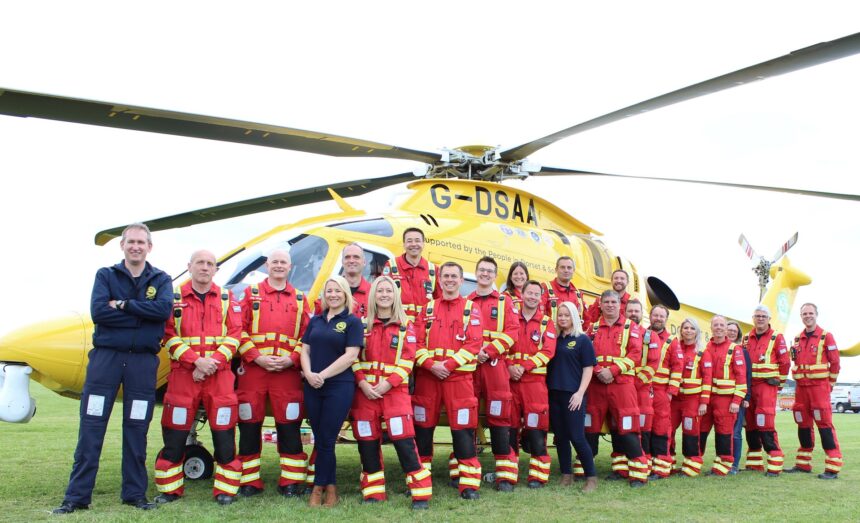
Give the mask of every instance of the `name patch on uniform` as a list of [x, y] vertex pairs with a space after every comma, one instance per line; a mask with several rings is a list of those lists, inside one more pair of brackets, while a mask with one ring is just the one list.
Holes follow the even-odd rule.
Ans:
[[744, 364], [744, 360], [736, 360], [736, 365], [740, 365], [739, 366]]
[[631, 331], [630, 334], [631, 338], [632, 337], [638, 338], [639, 336], [638, 332], [634, 331]]
[[469, 322], [473, 325], [480, 325], [480, 320], [474, 319], [473, 319]]
[[239, 305], [234, 305], [233, 307], [233, 311], [237, 313], [241, 312], [241, 306]]
[[827, 348], [827, 349], [832, 351], [833, 350], [837, 350], [837, 346], [835, 345], [829, 345]]
[[704, 365], [705, 368], [710, 368], [712, 365], [712, 363], [710, 362], [705, 362]]
[[545, 334], [547, 338], [553, 339], [555, 338], [555, 334], [551, 332], [546, 332]]

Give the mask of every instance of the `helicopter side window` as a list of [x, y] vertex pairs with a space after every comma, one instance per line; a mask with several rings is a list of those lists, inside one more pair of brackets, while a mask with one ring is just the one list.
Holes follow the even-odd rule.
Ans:
[[330, 225], [330, 227], [348, 231], [357, 232], [379, 236], [389, 237], [393, 236], [394, 232], [390, 223], [386, 220], [382, 218], [374, 218], [374, 219], [346, 222]]
[[[305, 292], [309, 291], [328, 252], [328, 243], [322, 238], [312, 235], [301, 235], [289, 241], [274, 247], [286, 250], [290, 253], [292, 267], [288, 276], [289, 283], [294, 287]], [[249, 285], [260, 282], [269, 275], [265, 264], [267, 257], [261, 252], [257, 250], [242, 260], [224, 285], [224, 287], [232, 290], [237, 299], [241, 299], [245, 290]]]
[[593, 260], [595, 276], [606, 279], [609, 270], [609, 260], [604, 249], [592, 240], [581, 235], [580, 238], [588, 248]]
[[463, 282], [461, 286], [460, 291], [461, 296], [466, 297], [476, 290], [477, 287], [477, 283], [475, 275], [471, 273], [464, 273]]

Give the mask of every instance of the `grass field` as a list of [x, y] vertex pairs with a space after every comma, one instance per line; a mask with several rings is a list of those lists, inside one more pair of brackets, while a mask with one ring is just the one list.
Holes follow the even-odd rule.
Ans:
[[[444, 479], [448, 447], [438, 446], [434, 463], [435, 489], [430, 511], [413, 515], [407, 498], [401, 495], [405, 484], [392, 448], [386, 446], [389, 502], [383, 505], [362, 506], [358, 489], [359, 461], [355, 446], [343, 445], [338, 449], [339, 483], [344, 500], [335, 510], [307, 509], [305, 500], [286, 500], [270, 489], [263, 496], [241, 500], [230, 507], [218, 507], [211, 499], [211, 481], [190, 482], [185, 499], [147, 513], [119, 504], [121, 407], [116, 408], [108, 433], [91, 510], [64, 516], [52, 516], [48, 513], [61, 502], [71, 466], [78, 428], [77, 401], [60, 397], [34, 383], [32, 393], [39, 405], [36, 417], [27, 425], [0, 424], [0, 521], [66, 520], [71, 521], [256, 521], [309, 520], [392, 521], [410, 519], [433, 521], [498, 518], [508, 521], [568, 521], [572, 520], [621, 521], [808, 521], [818, 519], [830, 521], [857, 521], [860, 517], [858, 482], [860, 471], [860, 414], [834, 414], [846, 466], [838, 481], [820, 481], [813, 475], [787, 475], [774, 479], [750, 472], [727, 478], [702, 477], [693, 479], [674, 477], [635, 491], [617, 482], [600, 481], [598, 491], [586, 497], [578, 491], [580, 484], [564, 489], [557, 485], [558, 471], [555, 462], [550, 486], [537, 492], [520, 487], [512, 494], [503, 494], [482, 488], [482, 498], [474, 503], [460, 500]], [[797, 443], [795, 426], [789, 413], [779, 413], [778, 427], [787, 456], [786, 465], [792, 466]], [[264, 448], [264, 476], [269, 485], [276, 484], [276, 445], [266, 444]], [[160, 444], [159, 410], [150, 431], [149, 455], [152, 462]], [[607, 445], [603, 443], [597, 461], [599, 478], [609, 473]], [[823, 470], [823, 453], [816, 448], [814, 467], [816, 473]], [[487, 453], [481, 456], [485, 467], [491, 466], [492, 456]], [[711, 463], [713, 447], [711, 438], [706, 464]], [[521, 462], [521, 473], [527, 468], [527, 458]], [[208, 428], [202, 436], [208, 443]]]

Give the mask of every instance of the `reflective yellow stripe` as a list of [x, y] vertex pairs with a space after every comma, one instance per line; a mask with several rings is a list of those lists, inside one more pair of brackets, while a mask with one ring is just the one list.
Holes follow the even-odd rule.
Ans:
[[241, 478], [241, 472], [229, 470], [225, 469], [216, 463], [215, 474], [219, 474], [224, 476], [224, 478], [237, 480]]
[[[253, 299], [251, 303], [252, 313], [252, 332], [259, 332], [259, 323], [260, 315], [259, 310], [261, 306], [261, 302]], [[259, 284], [251, 284], [250, 288], [253, 297], [259, 297]]]
[[432, 487], [428, 487], [424, 488], [411, 488], [410, 490], [412, 498], [419, 497], [428, 497], [432, 495]]
[[306, 473], [298, 472], [293, 472], [287, 471], [282, 469], [280, 475], [281, 478], [292, 480], [301, 481], [305, 481], [307, 477]]
[[164, 471], [155, 469], [154, 477], [156, 478], [163, 479], [172, 477], [182, 472], [183, 468], [182, 464]]
[[384, 472], [385, 471], [381, 470], [375, 473], [367, 474], [365, 476], [367, 482], [385, 481], [384, 480]]
[[243, 469], [247, 469], [256, 467], [260, 467], [261, 463], [261, 458], [257, 458], [252, 460], [242, 462], [242, 465]]
[[431, 476], [430, 469], [425, 467], [420, 470], [415, 472], [411, 474], [412, 478], [416, 481], [422, 480]]
[[238, 492], [239, 488], [238, 485], [233, 485], [220, 481], [216, 479], [214, 482], [214, 488], [228, 493], [234, 495]]
[[156, 484], [158, 492], [166, 493], [174, 491], [182, 487], [184, 483], [184, 477], [174, 482], [167, 484]]
[[255, 472], [248, 474], [244, 474], [241, 476], [240, 483], [249, 483], [260, 479], [261, 477], [259, 470]]
[[304, 468], [307, 464], [307, 460], [298, 460], [284, 457], [280, 457], [280, 465], [286, 466], [299, 467]]
[[384, 494], [386, 488], [384, 484], [382, 485], [378, 485], [370, 486], [362, 488], [362, 493], [365, 497], [370, 496], [374, 494]]

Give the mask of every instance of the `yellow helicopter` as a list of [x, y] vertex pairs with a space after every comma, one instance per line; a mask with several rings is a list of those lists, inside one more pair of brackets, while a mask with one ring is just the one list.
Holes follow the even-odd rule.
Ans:
[[[533, 278], [548, 280], [554, 276], [554, 260], [562, 254], [575, 258], [577, 269], [574, 281], [590, 301], [608, 286], [612, 270], [623, 268], [632, 276], [628, 290], [649, 306], [660, 302], [676, 312], [670, 318], [670, 328], [675, 329], [682, 318], [692, 315], [706, 326], [713, 313], [680, 303], [669, 287], [658, 278], [642, 275], [631, 262], [615, 254], [599, 239], [600, 233], [549, 201], [500, 182], [540, 176], [593, 176], [654, 179], [800, 194], [857, 201], [857, 195], [718, 182], [641, 177], [534, 165], [528, 158], [534, 152], [561, 139], [633, 116], [711, 93], [860, 53], [860, 33], [813, 46], [638, 103], [512, 148], [467, 146], [435, 153], [321, 133], [250, 122], [26, 92], [0, 88], [0, 114], [49, 119], [294, 150], [332, 156], [382, 158], [418, 161], [427, 165], [420, 173], [409, 172], [287, 192], [146, 221], [156, 231], [333, 199], [342, 212], [313, 217], [277, 227], [231, 250], [219, 259], [221, 282], [240, 293], [244, 287], [263, 278], [265, 253], [277, 246], [288, 247], [294, 260], [289, 282], [315, 296], [327, 275], [339, 273], [341, 246], [356, 241], [366, 249], [368, 278], [378, 273], [385, 262], [401, 252], [400, 234], [407, 227], [420, 226], [427, 235], [426, 256], [432, 261], [457, 260], [469, 271], [482, 255], [494, 256], [502, 267], [497, 285], [501, 286], [508, 266], [515, 260], [525, 260]], [[21, 328], [0, 340], [0, 358], [6, 374], [4, 389], [11, 388], [10, 371], [17, 370], [59, 394], [75, 398], [81, 392], [92, 331], [91, 320], [82, 314]], [[759, 271], [765, 286], [769, 285], [761, 301], [775, 311], [774, 327], [783, 328], [798, 288], [812, 281], [785, 258]], [[408, 186], [384, 213], [355, 209], [344, 198], [403, 183]], [[122, 226], [98, 232], [95, 242], [101, 246], [117, 236]], [[31, 405], [26, 405], [18, 419], [3, 418], [12, 421], [24, 421], [32, 415]], [[161, 365], [158, 387], [163, 387], [169, 366]], [[846, 356], [860, 353], [859, 343], [843, 351]]]

